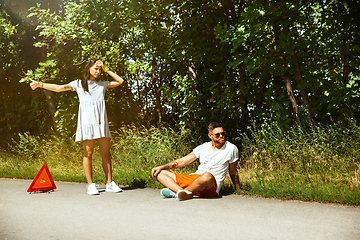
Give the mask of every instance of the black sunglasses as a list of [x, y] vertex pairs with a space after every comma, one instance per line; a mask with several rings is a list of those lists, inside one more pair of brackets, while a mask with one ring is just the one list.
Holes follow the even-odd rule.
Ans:
[[225, 136], [226, 134], [225, 130], [224, 132], [214, 134], [217, 138], [221, 136]]

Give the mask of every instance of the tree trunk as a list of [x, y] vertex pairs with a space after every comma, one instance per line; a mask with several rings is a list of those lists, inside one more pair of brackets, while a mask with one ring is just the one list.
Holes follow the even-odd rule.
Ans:
[[[43, 91], [45, 95], [48, 106], [48, 109], [51, 115], [53, 125], [53, 129], [56, 134], [57, 132], [57, 127], [55, 114], [57, 110], [57, 106], [55, 101], [54, 92], [50, 91], [44, 89]], [[44, 61], [46, 60], [46, 55], [47, 51], [45, 47], [43, 47], [40, 49], [41, 55], [41, 60]]]
[[[197, 115], [197, 109], [195, 108], [194, 107], [193, 112], [195, 128], [195, 134], [196, 138], [199, 138], [200, 136], [200, 121], [198, 116]], [[195, 68], [194, 67], [193, 63], [188, 61], [187, 64], [187, 69], [189, 80], [192, 81], [196, 82], [196, 74], [193, 68]], [[196, 84], [195, 83], [195, 87], [193, 90], [193, 96], [196, 98], [198, 92], [196, 88]]]
[[290, 81], [289, 75], [288, 74], [284, 74], [286, 75], [283, 75], [283, 79], [284, 79], [287, 92], [289, 99], [292, 105], [293, 111], [293, 116], [296, 121], [297, 121], [298, 117], [298, 106], [296, 102], [296, 100], [293, 93], [292, 87]]
[[[283, 80], [284, 80], [287, 93], [288, 96], [293, 110], [293, 116], [296, 122], [298, 119], [298, 106], [295, 98], [294, 95], [290, 80], [289, 73], [288, 75], [288, 70], [285, 69], [287, 68], [284, 63], [282, 66], [283, 70], [284, 69], [280, 75], [282, 75]], [[277, 47], [276, 47], [279, 41], [279, 35], [281, 31], [285, 34], [289, 34], [289, 30], [288, 27], [284, 27], [282, 31], [281, 28], [281, 24], [284, 18], [285, 20], [287, 16], [282, 16], [282, 17], [275, 20], [272, 26], [274, 34], [274, 40], [273, 40], [275, 43], [274, 47], [274, 51], [277, 52]], [[279, 52], [279, 57], [284, 60], [284, 54], [283, 52]], [[273, 5], [273, 0], [269, 0], [269, 6]]]
[[349, 55], [350, 45], [350, 41], [348, 40], [344, 40], [345, 50], [343, 64], [344, 64], [343, 77], [344, 82], [347, 82], [348, 81], [349, 73]]
[[239, 91], [239, 97], [238, 101], [240, 105], [241, 113], [241, 119], [243, 122], [248, 123], [249, 121], [249, 116], [247, 103], [248, 101], [247, 96], [248, 95], [244, 94], [244, 86], [246, 79], [246, 73], [243, 67], [243, 63], [242, 63], [238, 66], [238, 70], [240, 77], [238, 86], [239, 86], [240, 93]]
[[53, 123], [54, 131], [57, 132], [57, 127], [55, 114], [57, 110], [57, 106], [55, 101], [54, 92], [50, 91], [44, 89], [44, 93], [46, 97], [46, 99], [48, 106], [49, 111], [51, 114], [52, 121]]
[[[293, 58], [293, 59], [295, 63], [294, 71], [294, 75], [295, 81], [299, 84], [301, 83], [303, 79], [301, 73], [300, 66], [296, 53], [294, 53]], [[308, 112], [309, 115], [311, 110], [310, 105], [309, 98], [308, 100], [307, 92], [303, 90], [300, 89], [300, 93], [302, 98], [303, 105], [305, 106]]]
[[3, 110], [4, 111], [0, 111], [1, 114], [2, 112], [2, 118], [4, 119], [3, 123], [4, 121], [6, 128], [4, 126], [4, 129], [6, 129], [5, 134], [6, 135], [11, 135], [9, 134], [8, 115], [8, 110], [6, 102], [6, 98], [5, 91], [4, 92], [1, 88], [1, 94], [2, 96], [1, 95]]
[[[153, 69], [151, 74], [152, 81], [152, 85], [155, 90], [155, 101], [156, 99], [155, 106], [155, 110], [157, 115], [157, 119], [156, 119], [159, 126], [161, 125], [162, 121], [162, 116], [161, 97], [161, 93], [160, 89], [161, 83], [158, 83], [156, 82], [157, 78], [155, 72], [156, 66], [156, 62], [155, 58], [153, 58], [152, 65], [153, 65]], [[159, 80], [160, 81], [161, 81], [160, 77]]]
[[[297, 54], [296, 54], [295, 50], [290, 47], [290, 48], [294, 53], [292, 56], [292, 58], [295, 64], [291, 64], [291, 68], [293, 69], [294, 73], [294, 78], [297, 84], [301, 84], [301, 83], [303, 79], [301, 74], [301, 70], [300, 65]], [[309, 115], [310, 113], [310, 103], [306, 91], [300, 89], [299, 88], [302, 99], [303, 104], [306, 108], [308, 112]], [[287, 36], [290, 32], [289, 27], [288, 26], [284, 28], [284, 32]]]

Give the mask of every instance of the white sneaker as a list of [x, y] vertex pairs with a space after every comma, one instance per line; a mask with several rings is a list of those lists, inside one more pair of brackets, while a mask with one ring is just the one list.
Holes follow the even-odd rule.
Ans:
[[185, 190], [179, 190], [176, 194], [176, 200], [180, 200], [179, 201], [183, 200], [187, 200], [193, 198], [193, 193], [189, 191]]
[[91, 184], [86, 186], [87, 190], [87, 194], [92, 195], [98, 195], [99, 193], [99, 192], [96, 187], [95, 183], [93, 183]]
[[106, 185], [106, 187], [105, 191], [108, 192], [112, 192], [116, 193], [118, 192], [122, 192], [122, 189], [116, 185], [116, 184], [113, 180], [111, 183]]

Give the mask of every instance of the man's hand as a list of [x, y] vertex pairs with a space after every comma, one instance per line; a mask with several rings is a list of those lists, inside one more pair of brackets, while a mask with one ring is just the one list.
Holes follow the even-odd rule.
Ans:
[[152, 172], [151, 173], [153, 178], [157, 177], [160, 172], [164, 169], [163, 166], [160, 166], [152, 168]]
[[178, 160], [175, 160], [171, 162], [161, 166], [156, 167], [152, 169], [152, 177], [156, 177], [162, 170], [173, 169], [175, 169], [179, 167]]

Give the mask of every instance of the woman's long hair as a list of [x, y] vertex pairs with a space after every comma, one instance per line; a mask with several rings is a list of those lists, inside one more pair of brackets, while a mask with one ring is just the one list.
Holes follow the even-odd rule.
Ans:
[[88, 81], [90, 78], [90, 68], [100, 59], [94, 58], [90, 58], [85, 67], [84, 72], [84, 77], [81, 81], [81, 84], [85, 92], [89, 92], [88, 87]]

